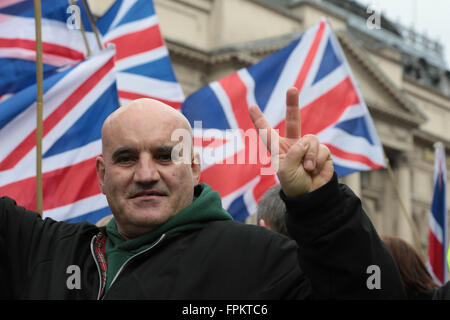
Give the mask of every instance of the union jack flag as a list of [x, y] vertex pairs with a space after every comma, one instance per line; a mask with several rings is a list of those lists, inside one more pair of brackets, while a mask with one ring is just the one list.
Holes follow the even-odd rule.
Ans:
[[446, 181], [447, 177], [446, 172], [446, 163], [445, 150], [442, 143], [435, 146], [434, 181], [434, 191], [431, 208], [431, 212], [429, 222], [429, 236], [428, 259], [427, 267], [435, 282], [442, 286], [447, 280], [448, 266], [446, 257], [446, 253], [448, 249], [447, 228], [446, 188]]
[[[107, 48], [99, 53], [73, 66], [48, 77], [44, 80], [42, 161], [43, 183], [43, 217], [52, 217], [56, 220], [96, 222], [104, 216], [110, 214], [106, 199], [101, 192], [98, 185], [95, 167], [95, 159], [101, 152], [101, 127], [106, 117], [118, 107], [118, 96], [115, 82], [114, 57], [115, 52], [113, 48]], [[0, 104], [0, 139], [1, 143], [0, 162], [0, 194], [8, 196], [16, 200], [18, 204], [32, 210], [36, 210], [36, 157], [36, 84], [22, 90]]]
[[[269, 169], [271, 165], [267, 150], [258, 143], [259, 147], [255, 149], [255, 141], [249, 132], [254, 128], [248, 113], [248, 107], [257, 103], [272, 127], [279, 130], [280, 135], [284, 134], [285, 112], [285, 94], [287, 89], [292, 86], [298, 87], [300, 94], [299, 100], [302, 134], [315, 134], [331, 151], [336, 172], [341, 177], [356, 171], [371, 170], [384, 167], [383, 150], [367, 108], [354, 80], [344, 54], [326, 21], [322, 20], [302, 34], [300, 38], [251, 67], [242, 69], [199, 90], [188, 97], [182, 106], [182, 111], [189, 120], [194, 129], [194, 145], [202, 156], [202, 164], [201, 181], [206, 182], [221, 194], [224, 206], [236, 220], [242, 221], [256, 210], [257, 203], [266, 190], [278, 182], [273, 169], [271, 174], [261, 174], [263, 169]], [[255, 152], [261, 155], [257, 162], [253, 161]], [[228, 133], [239, 129], [238, 134]]]
[[[0, 102], [4, 100], [35, 82], [35, 50], [36, 46], [35, 39], [35, 28], [33, 0], [2, 0], [0, 4]], [[42, 37], [44, 77], [55, 74], [59, 68], [73, 65], [85, 59], [88, 54], [87, 48], [83, 38], [81, 30], [70, 28], [67, 23], [71, 16], [68, 12], [70, 1], [66, 0], [42, 0]], [[95, 36], [89, 25], [84, 7], [75, 1], [79, 16], [84, 23], [86, 39], [91, 53], [95, 54], [99, 49], [95, 41]]]
[[119, 0], [98, 20], [97, 25], [103, 36], [104, 44], [115, 43], [116, 50], [117, 85], [121, 104], [140, 98], [152, 98], [163, 102], [179, 110], [184, 99], [184, 95], [173, 70], [169, 55], [160, 31], [158, 20], [152, 0]]

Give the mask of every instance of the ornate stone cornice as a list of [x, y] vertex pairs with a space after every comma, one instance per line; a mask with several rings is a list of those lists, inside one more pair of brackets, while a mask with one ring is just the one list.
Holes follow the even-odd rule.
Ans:
[[382, 112], [389, 114], [394, 115], [398, 118], [404, 118], [405, 121], [416, 124], [421, 124], [427, 120], [426, 116], [416, 107], [414, 103], [407, 98], [402, 91], [398, 89], [394, 83], [382, 72], [370, 58], [355, 42], [350, 39], [348, 34], [345, 31], [341, 30], [335, 33], [340, 42], [352, 55], [385, 90], [409, 113], [398, 114], [398, 113], [381, 106], [373, 101], [369, 103]]

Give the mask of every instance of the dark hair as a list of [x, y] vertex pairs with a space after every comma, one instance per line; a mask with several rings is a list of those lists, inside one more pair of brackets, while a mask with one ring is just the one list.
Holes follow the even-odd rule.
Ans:
[[280, 192], [281, 188], [280, 185], [275, 185], [268, 190], [261, 198], [258, 204], [257, 213], [257, 223], [261, 219], [265, 220], [273, 231], [280, 233], [289, 237], [285, 222], [285, 218], [286, 208], [285, 204], [280, 196]]
[[432, 290], [439, 287], [434, 281], [428, 271], [422, 259], [414, 247], [399, 237], [389, 236], [381, 236], [382, 240], [390, 252], [397, 265], [400, 272], [403, 284], [407, 291], [413, 291]]

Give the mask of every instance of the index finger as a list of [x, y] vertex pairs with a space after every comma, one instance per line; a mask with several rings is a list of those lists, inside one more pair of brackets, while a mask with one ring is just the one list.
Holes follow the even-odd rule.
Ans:
[[[261, 138], [269, 151], [272, 150], [272, 139], [273, 135], [278, 135], [278, 133], [273, 129], [269, 123], [265, 118], [263, 114], [257, 105], [253, 105], [249, 107], [249, 114], [252, 121], [254, 125], [258, 132], [258, 134]], [[260, 134], [265, 131], [265, 134]]]
[[290, 87], [286, 93], [286, 109], [285, 132], [285, 137], [290, 138], [297, 139], [301, 137], [301, 123], [299, 107], [299, 90], [295, 87]]

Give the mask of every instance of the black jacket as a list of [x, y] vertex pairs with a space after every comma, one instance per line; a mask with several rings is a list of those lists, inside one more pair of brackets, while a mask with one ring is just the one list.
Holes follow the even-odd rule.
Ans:
[[[339, 184], [335, 175], [332, 181], [315, 192], [293, 199], [288, 199], [282, 194], [287, 206], [287, 227], [297, 243], [283, 236], [254, 225], [247, 225], [232, 221], [216, 221], [209, 223], [202, 229], [175, 233], [161, 238], [155, 246], [126, 263], [104, 298], [109, 299], [295, 299], [312, 298], [401, 299], [405, 297], [396, 266], [361, 207], [359, 199], [346, 187]], [[0, 199], [0, 298], [27, 299], [98, 299], [100, 280], [100, 271], [93, 254], [93, 237], [103, 229], [87, 223], [70, 224], [41, 218], [36, 214], [16, 205], [13, 200], [5, 197]], [[377, 265], [381, 271], [381, 289], [368, 289], [367, 281], [371, 275], [366, 269], [371, 265]], [[81, 275], [80, 288], [69, 289], [68, 280], [73, 274], [69, 266], [78, 266]]]

